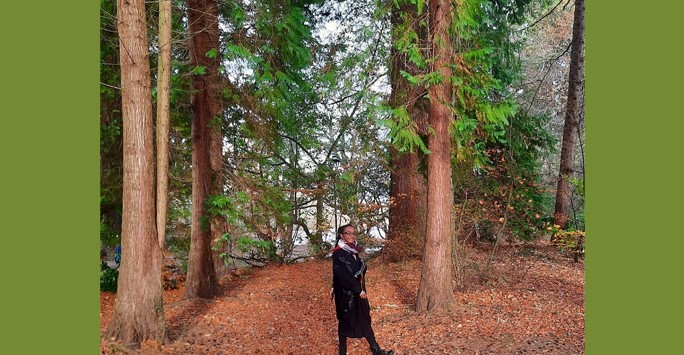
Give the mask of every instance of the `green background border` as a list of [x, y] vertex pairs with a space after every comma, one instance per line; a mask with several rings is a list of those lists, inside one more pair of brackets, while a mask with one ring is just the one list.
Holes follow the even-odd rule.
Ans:
[[1, 292], [0, 317], [3, 327], [0, 333], [0, 352], [11, 354], [99, 354], [99, 253], [99, 167], [99, 1], [61, 2], [57, 1], [3, 2], [0, 32], [3, 48], [0, 60], [2, 91], [0, 102], [2, 108], [0, 149], [3, 180], [0, 184], [0, 214], [2, 222], [2, 247], [0, 257]]
[[681, 84], [684, 79], [682, 67], [682, 39], [681, 16], [684, 4], [680, 2], [626, 2], [586, 1], [586, 148], [587, 214], [586, 295], [586, 354], [671, 354], [677, 348], [681, 354], [681, 334], [683, 314], [682, 276], [682, 256], [684, 240], [680, 229], [683, 195], [681, 170], [682, 158], [681, 137], [684, 127], [680, 106], [683, 101]]
[[[4, 49], [0, 61], [3, 71], [1, 103], [2, 108], [0, 149], [3, 177], [0, 187], [3, 252], [0, 258], [2, 297], [0, 312], [5, 330], [0, 333], [2, 348], [17, 353], [54, 353], [91, 354], [99, 352], [98, 265], [99, 128], [98, 2], [88, 1], [77, 3], [42, 1], [30, 3], [4, 3], [0, 32]], [[679, 341], [684, 314], [682, 304], [682, 253], [684, 241], [679, 225], [684, 197], [681, 180], [681, 133], [684, 129], [681, 110], [683, 80], [680, 18], [684, 4], [676, 2], [640, 4], [593, 1], [586, 4], [586, 85], [587, 169], [586, 348], [588, 354], [622, 354], [667, 353], [682, 348]]]

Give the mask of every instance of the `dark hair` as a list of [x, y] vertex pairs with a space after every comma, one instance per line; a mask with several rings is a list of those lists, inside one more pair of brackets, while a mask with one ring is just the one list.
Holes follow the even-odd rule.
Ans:
[[336, 243], [340, 240], [341, 236], [341, 235], [347, 227], [351, 227], [353, 228], [355, 227], [351, 224], [347, 224], [340, 226], [337, 230]]

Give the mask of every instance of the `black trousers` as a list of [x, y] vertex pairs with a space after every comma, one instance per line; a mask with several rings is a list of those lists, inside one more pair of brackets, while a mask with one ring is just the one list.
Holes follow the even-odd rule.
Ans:
[[[347, 337], [342, 335], [338, 335], [339, 339], [339, 354], [346, 354], [347, 348]], [[375, 348], [379, 347], [374, 335], [374, 333], [371, 329], [371, 333], [365, 337], [371, 348]]]

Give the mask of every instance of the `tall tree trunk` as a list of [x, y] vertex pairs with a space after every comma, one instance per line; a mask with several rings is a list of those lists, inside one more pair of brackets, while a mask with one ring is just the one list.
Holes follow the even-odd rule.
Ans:
[[[208, 97], [209, 97], [212, 116], [212, 121], [210, 125], [210, 161], [212, 173], [212, 194], [218, 196], [224, 194], [225, 177], [222, 170], [224, 161], [223, 156], [223, 112], [222, 87], [223, 79], [219, 73], [219, 65], [220, 51], [218, 19], [214, 17], [206, 30], [211, 49], [216, 49], [217, 53], [215, 59], [207, 58], [209, 61], [207, 69], [210, 82]], [[224, 216], [215, 219], [211, 225], [211, 230], [212, 240], [214, 244], [220, 241], [223, 235], [227, 230], [227, 222]], [[224, 274], [227, 268], [224, 261], [219, 255], [224, 251], [225, 243], [219, 243], [223, 248], [212, 252], [216, 272], [219, 276]], [[213, 1], [212, 6], [217, 6], [217, 2]], [[212, 16], [217, 14], [215, 11]]]
[[159, 245], [162, 250], [165, 248], [165, 242], [168, 202], [168, 181], [169, 159], [168, 137], [169, 133], [170, 99], [170, 74], [171, 34], [172, 9], [171, 0], [159, 0], [159, 45], [160, 49], [158, 62], [157, 101], [157, 114], [156, 135], [157, 157], [157, 201], [156, 216], [157, 236]]
[[211, 230], [206, 209], [205, 202], [212, 189], [211, 179], [210, 150], [210, 124], [214, 116], [212, 101], [214, 96], [211, 91], [213, 74], [210, 66], [215, 59], [208, 58], [206, 54], [212, 49], [212, 41], [208, 29], [216, 25], [217, 17], [216, 1], [207, 0], [189, 0], [188, 5], [188, 15], [190, 35], [190, 59], [191, 65], [205, 67], [205, 75], [195, 74], [193, 78], [192, 115], [191, 129], [192, 133], [192, 201], [191, 242], [187, 276], [184, 298], [211, 298], [218, 294], [219, 290], [211, 249]]
[[112, 319], [105, 337], [114, 337], [126, 344], [136, 344], [146, 339], [165, 341], [165, 329], [163, 311], [162, 261], [155, 228], [155, 207], [153, 137], [153, 122], [150, 75], [144, 1], [140, 0], [119, 1], [117, 11], [120, 52], [124, 153], [122, 237], [122, 257], [119, 275], [116, 302]]
[[388, 245], [386, 252], [388, 260], [395, 261], [412, 256], [410, 251], [420, 250], [420, 246], [413, 243], [418, 230], [417, 226], [415, 185], [416, 181], [415, 173], [417, 164], [417, 152], [406, 153], [402, 153], [392, 146], [390, 149], [391, 161], [391, 178], [390, 195], [392, 203], [389, 210], [389, 218]]
[[[425, 205], [420, 199], [426, 199], [425, 194], [419, 194], [417, 190], [425, 184], [424, 179], [418, 170], [419, 152], [400, 152], [392, 146], [390, 150], [391, 162], [391, 181], [390, 194], [392, 202], [389, 213], [389, 225], [388, 238], [390, 242], [385, 250], [388, 260], [397, 260], [407, 257], [416, 257], [422, 255], [421, 251], [425, 235], [424, 222], [420, 219], [425, 217], [425, 210], [418, 210], [418, 204]], [[393, 46], [391, 52], [390, 76], [392, 89], [389, 100], [391, 107], [399, 107], [405, 105], [409, 114], [416, 124], [420, 133], [425, 133], [427, 124], [426, 112], [420, 104], [420, 100], [424, 87], [411, 86], [409, 82], [400, 75], [402, 70], [414, 75], [420, 74], [416, 65], [411, 63], [409, 56]], [[391, 18], [393, 44], [401, 35], [399, 28], [408, 21], [422, 40], [426, 35], [419, 24], [417, 9], [415, 5], [407, 2], [397, 7], [393, 7]]]
[[428, 148], [431, 152], [428, 156], [428, 202], [426, 236], [416, 308], [419, 313], [447, 307], [453, 303], [451, 246], [452, 215], [451, 211], [453, 201], [451, 183], [451, 142], [449, 132], [451, 113], [447, 105], [451, 100], [451, 70], [449, 66], [451, 55], [451, 42], [448, 32], [451, 21], [450, 0], [431, 0], [429, 4], [430, 18], [430, 47], [434, 54], [434, 70], [442, 74], [442, 82], [428, 87], [431, 100], [429, 111], [429, 125], [435, 131], [428, 137]]
[[569, 181], [573, 174], [573, 165], [578, 132], [577, 128], [582, 106], [584, 79], [584, 0], [575, 0], [575, 6], [573, 26], [573, 39], [571, 47], [571, 56], [569, 76], [569, 82], [561, 154], [554, 217], [554, 223], [564, 230], [567, 226], [570, 214], [572, 193]]

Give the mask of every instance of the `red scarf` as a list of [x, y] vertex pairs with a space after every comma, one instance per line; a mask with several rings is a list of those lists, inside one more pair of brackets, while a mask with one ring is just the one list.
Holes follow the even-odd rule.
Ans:
[[356, 254], [363, 252], [363, 248], [357, 244], [350, 244], [345, 242], [341, 239], [340, 239], [336, 246], [332, 249], [332, 253], [339, 249], [343, 249], [351, 253]]

